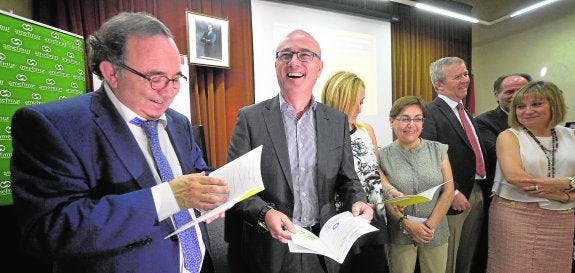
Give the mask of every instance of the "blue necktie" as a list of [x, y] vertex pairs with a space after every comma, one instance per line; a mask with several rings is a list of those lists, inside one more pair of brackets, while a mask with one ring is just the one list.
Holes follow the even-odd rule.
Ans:
[[[143, 128], [147, 137], [154, 160], [162, 181], [163, 182], [170, 182], [174, 177], [173, 173], [169, 164], [161, 149], [158, 136], [157, 126], [158, 122], [154, 120], [144, 121], [138, 118], [134, 118], [130, 122]], [[187, 270], [193, 273], [199, 272], [202, 258], [201, 251], [197, 237], [196, 229], [193, 227], [178, 233], [179, 240], [182, 247], [184, 259], [184, 265]], [[177, 228], [193, 220], [188, 210], [181, 210], [173, 216]]]

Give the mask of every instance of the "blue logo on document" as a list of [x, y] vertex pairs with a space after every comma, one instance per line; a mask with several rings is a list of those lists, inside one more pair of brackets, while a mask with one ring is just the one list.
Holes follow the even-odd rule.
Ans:
[[339, 227], [340, 223], [338, 222], [337, 222], [333, 224], [331, 228], [333, 230], [337, 229]]

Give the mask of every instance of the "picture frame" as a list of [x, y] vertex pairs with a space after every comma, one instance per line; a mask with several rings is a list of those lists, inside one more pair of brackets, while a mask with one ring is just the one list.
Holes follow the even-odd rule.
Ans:
[[204, 15], [187, 11], [187, 22], [189, 57], [189, 63], [198, 65], [225, 68], [230, 68], [229, 61], [229, 22], [227, 19]]

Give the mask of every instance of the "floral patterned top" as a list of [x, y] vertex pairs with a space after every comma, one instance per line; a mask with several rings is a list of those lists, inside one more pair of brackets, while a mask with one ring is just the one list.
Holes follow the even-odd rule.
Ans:
[[354, 160], [355, 169], [364, 190], [366, 192], [369, 203], [377, 204], [382, 202], [382, 184], [378, 169], [379, 170], [378, 160], [375, 154], [373, 145], [370, 137], [367, 131], [355, 129], [351, 131], [351, 143]]

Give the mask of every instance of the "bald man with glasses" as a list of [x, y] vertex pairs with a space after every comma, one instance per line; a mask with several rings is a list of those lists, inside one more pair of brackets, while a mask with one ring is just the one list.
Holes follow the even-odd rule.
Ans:
[[337, 192], [344, 202], [342, 208], [371, 221], [374, 210], [366, 203], [367, 199], [354, 168], [348, 119], [344, 114], [315, 100], [311, 92], [323, 68], [320, 45], [310, 34], [302, 30], [296, 30], [289, 33], [277, 46], [275, 66], [279, 89], [279, 95], [259, 103], [245, 107], [239, 111], [228, 152], [228, 161], [232, 160], [263, 144], [261, 167], [262, 177], [266, 190], [239, 203], [226, 213], [225, 236], [229, 246], [228, 256], [232, 272], [269, 273], [305, 273], [338, 272], [339, 264], [328, 258], [313, 254], [289, 252], [287, 243], [295, 232], [294, 223], [317, 234], [329, 218], [336, 214], [335, 197]]

